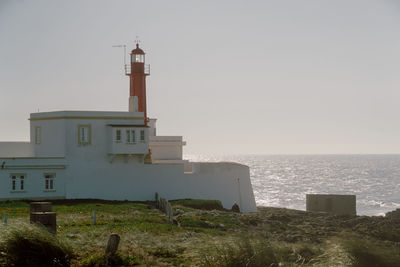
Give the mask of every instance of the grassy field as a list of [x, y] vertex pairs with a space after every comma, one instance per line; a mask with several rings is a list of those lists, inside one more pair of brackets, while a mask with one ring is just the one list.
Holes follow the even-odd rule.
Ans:
[[[172, 201], [175, 223], [171, 224], [165, 214], [155, 208], [153, 203], [97, 201], [93, 200], [81, 201], [67, 201], [53, 201], [53, 209], [57, 214], [57, 238], [70, 245], [74, 254], [73, 266], [103, 266], [95, 264], [106, 262], [103, 256], [109, 233], [118, 233], [121, 237], [118, 259], [107, 263], [112, 266], [263, 266], [267, 263], [272, 266], [319, 266], [336, 265], [349, 266], [369, 266], [364, 263], [376, 263], [370, 266], [400, 266], [400, 219], [396, 217], [337, 216], [320, 213], [309, 213], [301, 211], [275, 208], [260, 207], [258, 213], [248, 214], [241, 214], [223, 210], [217, 201], [189, 200]], [[0, 202], [0, 216], [7, 211], [8, 219], [8, 227], [0, 226], [0, 231], [29, 222], [29, 203], [21, 201], [15, 202]], [[93, 211], [96, 211], [96, 225], [93, 225]]]

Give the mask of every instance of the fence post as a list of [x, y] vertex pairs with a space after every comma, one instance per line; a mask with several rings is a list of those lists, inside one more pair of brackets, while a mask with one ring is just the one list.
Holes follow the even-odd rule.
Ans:
[[169, 202], [169, 211], [170, 209], [169, 214], [169, 219], [172, 224], [173, 220], [173, 209], [171, 204]]
[[120, 237], [118, 234], [114, 233], [112, 233], [109, 237], [109, 239], [106, 247], [105, 254], [109, 256], [112, 255], [113, 255], [117, 252], [119, 243], [120, 241]]
[[93, 213], [93, 225], [96, 225], [96, 210], [94, 210]]
[[155, 202], [157, 209], [159, 206], [159, 197], [157, 191], [155, 194]]
[[4, 225], [7, 226], [7, 213], [5, 212], [4, 211], [3, 216]]

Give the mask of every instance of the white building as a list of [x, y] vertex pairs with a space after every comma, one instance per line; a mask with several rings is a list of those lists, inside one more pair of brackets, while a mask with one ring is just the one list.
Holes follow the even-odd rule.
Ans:
[[182, 148], [185, 143], [180, 136], [156, 136], [156, 119], [148, 119], [146, 108], [146, 87], [145, 80], [148, 73], [144, 63], [144, 53], [138, 46], [131, 52], [131, 63], [125, 72], [130, 78], [129, 112], [62, 111], [34, 113], [30, 114], [30, 142], [0, 142], [0, 200], [11, 199], [96, 199], [141, 201], [154, 199], [155, 192], [166, 199], [178, 199], [187, 198], [220, 200], [225, 208], [231, 208], [234, 203], [238, 204], [243, 212], [256, 212], [256, 206], [247, 166], [235, 163], [204, 163], [190, 162], [182, 159]]

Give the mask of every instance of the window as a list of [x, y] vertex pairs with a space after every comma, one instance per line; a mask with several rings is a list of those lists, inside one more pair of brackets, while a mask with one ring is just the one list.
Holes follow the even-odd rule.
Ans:
[[144, 142], [145, 140], [145, 131], [144, 130], [140, 130], [140, 141]]
[[140, 54], [133, 54], [132, 57], [132, 61], [133, 63], [137, 62], [140, 63], [144, 63], [144, 55]]
[[78, 143], [84, 145], [91, 144], [91, 125], [79, 125], [78, 128]]
[[115, 141], [117, 142], [121, 142], [121, 130], [119, 129], [116, 130]]
[[15, 191], [16, 189], [16, 176], [12, 176], [12, 191]]
[[47, 174], [43, 175], [45, 176], [45, 190], [53, 190], [55, 187], [54, 182], [55, 178], [55, 174]]
[[11, 174], [11, 190], [15, 192], [22, 191], [24, 191], [25, 187], [25, 182], [24, 184], [25, 178], [25, 174]]
[[126, 130], [126, 142], [129, 143], [135, 143], [136, 141], [136, 135], [135, 130]]
[[35, 127], [35, 144], [41, 144], [41, 128], [42, 127], [39, 126]]

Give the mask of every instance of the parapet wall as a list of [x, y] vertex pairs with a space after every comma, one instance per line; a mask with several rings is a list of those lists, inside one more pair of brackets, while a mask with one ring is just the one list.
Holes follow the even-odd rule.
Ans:
[[0, 157], [10, 158], [17, 157], [32, 157], [33, 155], [33, 148], [31, 143], [29, 142], [0, 142]]
[[324, 212], [341, 215], [356, 215], [356, 195], [346, 195], [324, 194], [306, 194], [306, 210], [314, 212]]

